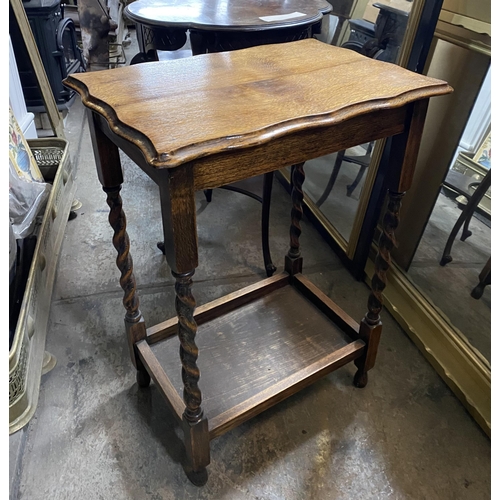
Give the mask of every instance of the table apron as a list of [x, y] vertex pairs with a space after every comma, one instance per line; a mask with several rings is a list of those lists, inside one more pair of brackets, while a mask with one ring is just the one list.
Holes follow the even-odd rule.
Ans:
[[104, 117], [97, 115], [101, 131], [154, 181], [159, 184], [168, 172], [191, 163], [194, 175], [194, 190], [199, 190], [218, 187], [313, 159], [371, 141], [404, 133], [413, 108], [411, 103], [405, 106], [391, 109], [378, 110], [367, 115], [362, 115], [331, 126], [321, 126], [291, 133], [254, 146], [230, 149], [204, 157], [192, 159], [188, 158], [184, 164], [178, 167], [166, 168], [153, 167], [141, 150], [139, 137], [135, 143], [125, 139], [112, 131]]
[[378, 111], [369, 116], [359, 116], [344, 122], [331, 126], [325, 126], [299, 131], [265, 143], [245, 148], [229, 150], [203, 158], [196, 159], [192, 161], [194, 172], [194, 189], [198, 190], [217, 187], [276, 170], [292, 165], [347, 149], [354, 146], [382, 138], [397, 135], [404, 132], [407, 119], [408, 106], [398, 108]]

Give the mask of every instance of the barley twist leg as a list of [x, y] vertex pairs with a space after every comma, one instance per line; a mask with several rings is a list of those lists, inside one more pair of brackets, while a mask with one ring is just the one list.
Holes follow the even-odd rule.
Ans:
[[305, 179], [304, 165], [303, 163], [292, 166], [292, 191], [291, 195], [292, 201], [291, 222], [290, 229], [290, 248], [288, 254], [289, 258], [296, 258], [300, 257], [300, 250], [299, 239], [301, 232], [300, 222], [302, 218], [303, 214], [302, 204], [304, 196], [302, 186]]
[[291, 215], [290, 236], [290, 247], [288, 253], [285, 257], [285, 270], [292, 276], [302, 271], [302, 259], [300, 250], [299, 239], [302, 231], [300, 225], [303, 214], [302, 204], [304, 196], [302, 186], [305, 179], [304, 167], [304, 163], [292, 165], [291, 172], [291, 177], [292, 189], [291, 193], [292, 205]]
[[203, 413], [201, 406], [202, 397], [198, 384], [200, 373], [197, 365], [198, 351], [195, 341], [197, 326], [194, 316], [194, 312], [196, 303], [191, 291], [193, 271], [179, 274], [172, 272], [176, 280], [175, 286], [176, 296], [176, 300], [175, 304], [178, 318], [178, 334], [180, 342], [180, 355], [182, 367], [182, 378], [184, 386], [183, 397], [186, 407], [184, 413], [184, 418], [191, 423], [195, 423], [201, 420]]
[[193, 315], [196, 305], [195, 300], [191, 292], [193, 271], [183, 273], [172, 273], [176, 280], [175, 288], [176, 294], [176, 308], [178, 319], [178, 334], [180, 342], [180, 355], [182, 367], [182, 378], [184, 386], [183, 397], [186, 406], [183, 415], [182, 425], [184, 432], [184, 439], [187, 461], [183, 466], [188, 477], [193, 484], [201, 486], [208, 481], [208, 473], [206, 467], [210, 462], [209, 435], [207, 418], [203, 416], [203, 411], [201, 407], [202, 398], [198, 383], [200, 376], [200, 372], [197, 366], [198, 350], [195, 341], [197, 325]]
[[383, 231], [379, 240], [378, 252], [375, 261], [375, 272], [371, 282], [371, 292], [368, 301], [368, 310], [360, 325], [360, 336], [367, 344], [366, 354], [354, 361], [358, 369], [354, 378], [354, 384], [358, 387], [365, 387], [368, 381], [368, 372], [374, 365], [380, 337], [382, 324], [380, 318], [383, 302], [383, 291], [386, 286], [386, 275], [391, 263], [390, 253], [396, 244], [395, 231], [398, 227], [401, 202], [404, 193], [390, 192], [387, 210], [383, 219]]
[[399, 213], [401, 205], [401, 200], [405, 193], [390, 193], [388, 207], [383, 219], [383, 231], [379, 240], [379, 248], [375, 263], [375, 273], [372, 280], [372, 292], [369, 297], [367, 318], [371, 324], [379, 321], [383, 302], [383, 298], [382, 293], [386, 286], [386, 275], [391, 263], [390, 253], [396, 244], [395, 232], [399, 223]]
[[120, 279], [120, 284], [124, 292], [123, 303], [126, 310], [125, 323], [132, 360], [137, 369], [137, 382], [142, 387], [147, 387], [150, 382], [150, 376], [140, 361], [135, 352], [135, 342], [145, 337], [145, 327], [143, 318], [139, 308], [139, 299], [136, 292], [136, 283], [133, 271], [133, 262], [130, 252], [130, 241], [126, 229], [126, 217], [122, 207], [122, 200], [120, 194], [121, 186], [109, 188], [104, 187], [103, 189], [107, 194], [107, 203], [110, 208], [108, 220], [114, 232], [113, 239], [113, 244], [118, 254], [116, 260], [117, 266], [121, 274]]

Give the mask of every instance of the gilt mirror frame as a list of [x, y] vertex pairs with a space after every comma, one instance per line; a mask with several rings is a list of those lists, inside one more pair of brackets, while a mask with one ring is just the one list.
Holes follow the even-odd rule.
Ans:
[[[394, 262], [387, 278], [387, 286], [384, 292], [385, 305], [387, 309], [458, 398], [487, 435], [491, 437], [491, 366], [484, 356], [472, 346], [466, 337], [451, 321], [408, 277], [405, 271]], [[365, 235], [364, 226], [373, 227], [373, 219], [367, 221], [371, 213], [380, 214], [383, 199], [374, 200], [373, 193], [378, 174], [390, 147], [386, 138], [376, 142], [364, 184], [362, 188], [356, 214], [348, 241], [344, 238], [308, 195], [304, 192], [304, 213], [340, 258], [343, 263], [357, 279], [364, 279], [368, 282], [374, 271], [373, 261], [377, 248], [373, 233]], [[489, 49], [482, 44], [478, 45], [476, 37], [467, 40], [466, 33], [455, 26], [447, 24], [446, 11], [443, 6], [443, 0], [414, 0], [409, 17], [405, 35], [396, 64], [418, 72], [423, 72], [431, 45], [436, 39], [457, 42], [457, 37], [454, 32], [458, 29], [462, 38], [458, 38], [458, 43], [471, 50], [487, 53]], [[286, 189], [290, 190], [290, 177], [288, 169], [282, 169], [276, 174]]]

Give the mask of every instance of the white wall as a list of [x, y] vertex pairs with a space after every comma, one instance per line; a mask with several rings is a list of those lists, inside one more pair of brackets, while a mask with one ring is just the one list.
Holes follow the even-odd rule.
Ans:
[[17, 66], [11, 40], [9, 35], [9, 103], [24, 135], [28, 139], [32, 139], [37, 138], [37, 133], [34, 121], [34, 114], [27, 111]]
[[477, 151], [485, 137], [491, 122], [491, 66], [486, 75], [470, 116], [465, 129], [461, 138], [459, 146], [450, 166], [453, 166], [457, 157], [460, 152], [471, 153], [473, 156]]

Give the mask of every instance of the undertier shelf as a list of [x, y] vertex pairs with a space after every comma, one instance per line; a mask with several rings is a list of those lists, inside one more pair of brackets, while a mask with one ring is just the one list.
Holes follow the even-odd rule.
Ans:
[[[200, 372], [199, 386], [202, 394], [202, 407], [209, 422], [210, 438], [214, 438], [289, 396], [330, 372], [362, 355], [366, 344], [357, 338], [357, 324], [300, 274], [291, 279], [287, 272], [201, 307], [195, 316], [199, 324], [196, 338], [199, 354], [197, 362]], [[145, 365], [176, 414], [180, 418], [184, 409], [178, 337], [174, 335], [176, 318], [169, 325], [168, 336], [152, 336], [136, 345]], [[204, 322], [214, 309], [221, 308], [223, 303], [225, 312]], [[337, 318], [337, 310], [342, 313]]]

